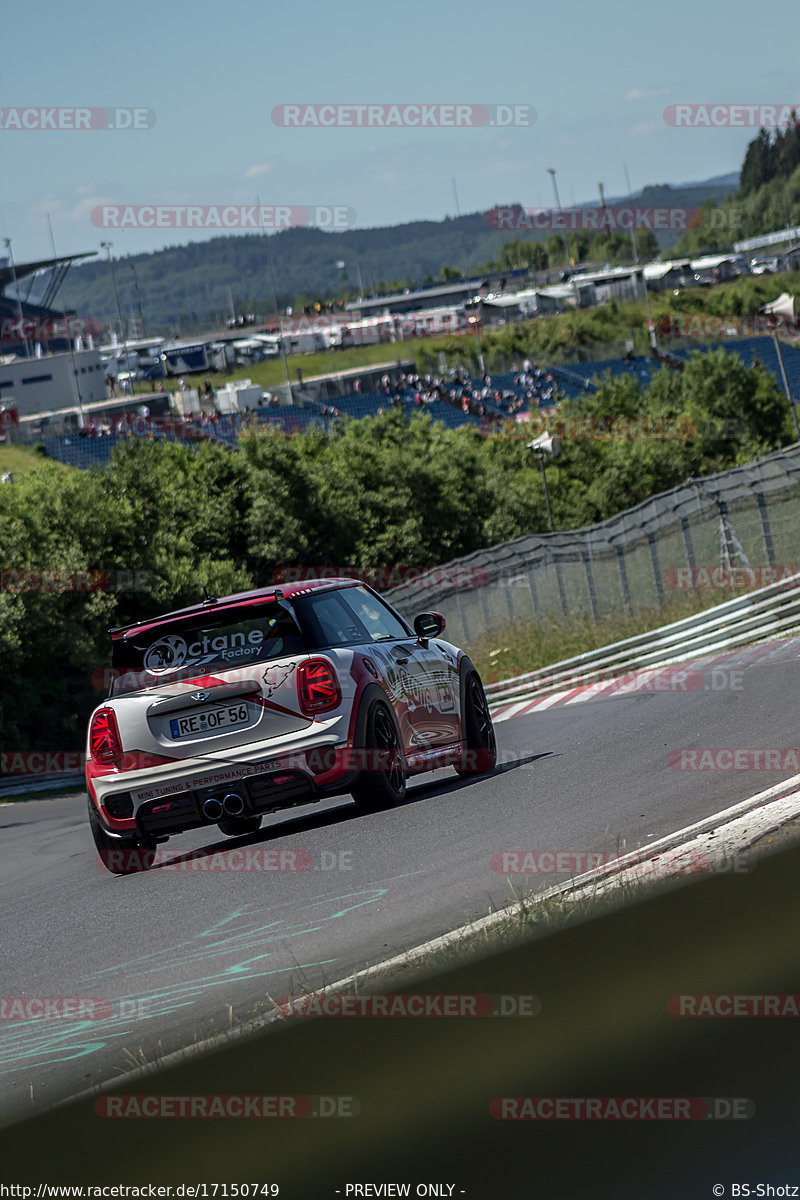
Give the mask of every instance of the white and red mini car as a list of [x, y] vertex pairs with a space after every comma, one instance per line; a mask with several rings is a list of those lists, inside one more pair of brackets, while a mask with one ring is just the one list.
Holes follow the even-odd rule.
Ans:
[[153, 863], [156, 845], [175, 833], [211, 825], [227, 835], [256, 832], [264, 814], [348, 792], [364, 812], [401, 802], [408, 776], [450, 764], [463, 776], [493, 769], [497, 744], [479, 673], [461, 650], [438, 638], [446, 624], [439, 613], [424, 613], [415, 618], [413, 630], [376, 592], [355, 579], [314, 580], [232, 595], [111, 630], [114, 679], [111, 694], [90, 716], [86, 768], [91, 831], [103, 862], [114, 873], [125, 874]]

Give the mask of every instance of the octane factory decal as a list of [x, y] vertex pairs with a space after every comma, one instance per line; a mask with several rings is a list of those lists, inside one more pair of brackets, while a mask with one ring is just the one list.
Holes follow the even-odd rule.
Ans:
[[183, 638], [178, 635], [166, 635], [155, 642], [150, 646], [145, 656], [144, 663], [145, 669], [154, 674], [178, 668], [185, 662], [187, 655], [187, 645]]
[[217, 634], [211, 637], [206, 634], [189, 644], [179, 635], [172, 634], [161, 637], [149, 647], [144, 658], [144, 669], [153, 674], [161, 674], [175, 670], [186, 664], [201, 665], [222, 660], [228, 662], [260, 657], [264, 632], [255, 628], [248, 633]]

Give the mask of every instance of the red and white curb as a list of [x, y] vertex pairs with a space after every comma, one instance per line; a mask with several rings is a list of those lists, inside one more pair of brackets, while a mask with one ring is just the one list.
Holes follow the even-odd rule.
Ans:
[[722, 668], [745, 668], [779, 650], [784, 653], [787, 648], [787, 641], [766, 643], [746, 650], [739, 649], [724, 654], [639, 669], [631, 669], [612, 678], [557, 690], [533, 689], [525, 695], [509, 701], [490, 703], [492, 719], [496, 723], [550, 708], [586, 702], [594, 699], [621, 696], [626, 697], [641, 693], [681, 693], [700, 690], [692, 685], [685, 686], [685, 676]]

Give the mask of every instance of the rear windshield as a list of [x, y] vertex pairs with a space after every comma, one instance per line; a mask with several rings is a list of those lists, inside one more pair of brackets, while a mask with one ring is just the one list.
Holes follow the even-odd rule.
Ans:
[[113, 683], [112, 696], [201, 675], [209, 671], [256, 665], [269, 660], [304, 652], [304, 641], [290, 615], [275, 603], [268, 604], [220, 613], [196, 614], [192, 618], [145, 626], [141, 631], [131, 630], [124, 638], [114, 642], [112, 664], [120, 673]]

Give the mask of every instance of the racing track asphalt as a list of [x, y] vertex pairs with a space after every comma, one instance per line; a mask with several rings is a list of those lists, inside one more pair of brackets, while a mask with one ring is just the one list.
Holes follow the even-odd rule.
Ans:
[[[110, 1016], [80, 1022], [62, 1019], [0, 1020], [0, 1121], [13, 1121], [128, 1070], [271, 1007], [269, 998], [319, 987], [510, 903], [520, 892], [552, 886], [555, 876], [505, 876], [492, 869], [492, 854], [508, 850], [615, 852], [620, 838], [633, 850], [774, 785], [797, 771], [678, 771], [668, 764], [669, 751], [684, 747], [793, 747], [800, 742], [795, 701], [800, 683], [799, 644], [786, 641], [744, 667], [705, 673], [703, 689], [687, 692], [644, 692], [560, 707], [497, 723], [501, 767], [494, 775], [463, 782], [449, 769], [411, 781], [407, 802], [391, 811], [361, 817], [347, 796], [266, 818], [260, 833], [244, 839], [221, 838], [215, 827], [171, 840], [164, 849], [180, 856], [172, 865], [129, 877], [113, 877], [98, 863], [88, 831], [84, 793], [0, 806], [0, 903], [4, 915], [2, 997], [96, 997], [110, 1002]], [[220, 870], [207, 850], [249, 850], [251, 868], [281, 862], [266, 851], [293, 851], [302, 870]]]

